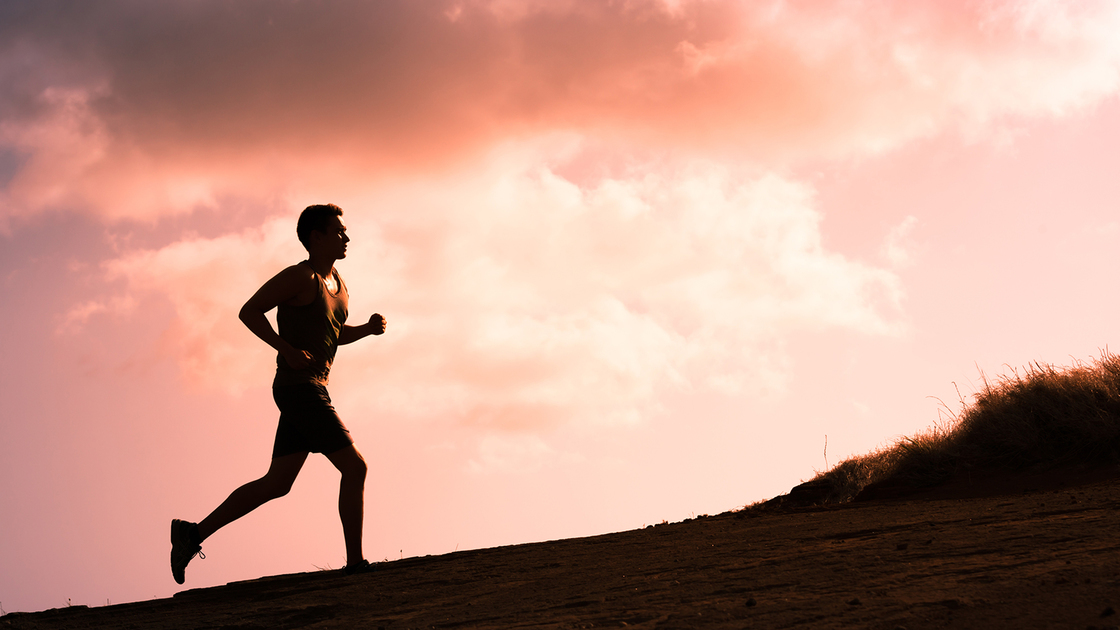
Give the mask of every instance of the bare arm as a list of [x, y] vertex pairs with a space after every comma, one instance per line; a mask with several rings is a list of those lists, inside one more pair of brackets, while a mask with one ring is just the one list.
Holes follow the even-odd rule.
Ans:
[[379, 335], [384, 333], [386, 326], [386, 321], [384, 317], [375, 313], [370, 318], [366, 324], [355, 326], [344, 325], [339, 335], [338, 342], [341, 345], [348, 344], [370, 335]]
[[239, 312], [239, 318], [251, 332], [281, 354], [292, 368], [299, 369], [309, 366], [313, 358], [307, 351], [296, 348], [279, 336], [272, 326], [265, 314], [281, 304], [289, 303], [296, 304], [304, 302], [308, 293], [317, 289], [317, 285], [313, 285], [314, 277], [311, 271], [296, 264], [282, 271], [264, 284], [245, 304]]

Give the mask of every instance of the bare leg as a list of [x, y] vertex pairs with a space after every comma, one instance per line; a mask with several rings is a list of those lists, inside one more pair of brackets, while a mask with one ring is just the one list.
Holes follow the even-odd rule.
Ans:
[[362, 536], [364, 505], [364, 486], [367, 470], [366, 463], [355, 447], [353, 445], [325, 455], [342, 475], [341, 479], [338, 506], [343, 529], [347, 558], [347, 566], [354, 567], [361, 563], [364, 558], [362, 547]]
[[304, 452], [274, 458], [265, 476], [245, 484], [232, 492], [226, 500], [197, 525], [199, 535], [203, 540], [226, 525], [249, 513], [264, 503], [287, 494], [306, 460], [308, 453]]

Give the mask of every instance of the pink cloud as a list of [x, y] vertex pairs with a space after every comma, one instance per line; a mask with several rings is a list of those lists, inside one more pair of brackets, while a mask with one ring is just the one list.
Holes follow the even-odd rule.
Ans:
[[[352, 317], [361, 322], [375, 310], [389, 318], [391, 335], [341, 350], [334, 384], [378, 418], [386, 414], [423, 421], [449, 421], [501, 431], [568, 424], [631, 424], [657, 407], [665, 391], [781, 391], [786, 375], [775, 341], [799, 331], [842, 329], [877, 335], [899, 333], [901, 289], [894, 274], [824, 250], [811, 188], [776, 176], [753, 178], [707, 164], [679, 163], [674, 171], [606, 181], [586, 190], [544, 168], [518, 169], [524, 154], [502, 154], [436, 182], [426, 178], [363, 190], [341, 200], [354, 240], [350, 256], [338, 264], [352, 290]], [[234, 390], [258, 384], [267, 372], [268, 350], [241, 327], [234, 316], [241, 303], [271, 274], [300, 259], [288, 216], [254, 229], [210, 239], [189, 238], [156, 250], [128, 253], [107, 265], [111, 275], [127, 280], [129, 299], [168, 299], [176, 311], [169, 347], [191, 380]]]
[[145, 300], [156, 298], [169, 300], [177, 318], [166, 324], [162, 351], [177, 359], [187, 380], [202, 386], [238, 393], [251, 384], [256, 384], [274, 368], [275, 355], [242, 326], [236, 316], [241, 306], [259, 285], [285, 266], [297, 262], [304, 253], [295, 237], [292, 222], [276, 219], [256, 228], [211, 239], [188, 237], [157, 250], [134, 250], [105, 263], [107, 280], [125, 280], [127, 289], [121, 294], [107, 293], [103, 303], [96, 302], [79, 305], [68, 315], [67, 322], [71, 330], [94, 313], [110, 310], [119, 314], [126, 309], [138, 320], [146, 317]]
[[[506, 428], [595, 419], [626, 423], [655, 408], [665, 388], [782, 390], [786, 370], [774, 342], [798, 330], [845, 329], [874, 334], [899, 333], [902, 290], [893, 272], [844, 258], [823, 247], [812, 187], [776, 173], [787, 160], [868, 154], [953, 126], [981, 131], [1006, 118], [1060, 114], [1090, 105], [1115, 89], [1118, 54], [1113, 4], [909, 3], [905, 5], [732, 2], [516, 4], [470, 2], [441, 4], [311, 5], [98, 5], [80, 20], [47, 26], [24, 21], [18, 45], [0, 49], [0, 67], [33, 55], [56, 62], [48, 83], [25, 80], [9, 85], [4, 99], [23, 98], [18, 121], [3, 124], [4, 141], [28, 158], [4, 191], [8, 217], [63, 205], [113, 218], [152, 218], [221, 205], [224, 198], [332, 200], [349, 207], [351, 224], [368, 239], [343, 267], [371, 310], [392, 316], [394, 335], [355, 351], [354, 382], [377, 382], [356, 395], [381, 411]], [[238, 390], [272, 359], [230, 314], [268, 275], [302, 256], [282, 219], [213, 238], [176, 238], [165, 248], [122, 252], [109, 273], [128, 282], [127, 294], [74, 307], [68, 327], [144, 294], [169, 300], [178, 315], [166, 344], [192, 380]], [[911, 249], [898, 230], [882, 250], [898, 264]]]
[[[248, 196], [316, 171], [367, 179], [448, 167], [497, 143], [561, 131], [580, 134], [625, 151], [680, 151], [765, 164], [880, 151], [950, 127], [976, 131], [1007, 117], [1055, 115], [1088, 107], [1117, 89], [1120, 12], [1112, 2], [929, 2], [899, 4], [796, 2], [507, 3], [503, 2], [230, 4], [210, 2], [141, 5], [106, 3], [74, 10], [73, 19], [14, 19], [8, 29], [15, 44], [0, 48], [0, 65], [12, 75], [32, 52], [53, 80], [10, 82], [3, 100], [19, 99], [26, 111], [12, 120], [1, 141], [30, 158], [5, 192], [6, 215], [25, 214], [64, 202], [115, 218], [187, 211], [228, 194]], [[54, 130], [42, 137], [15, 132], [29, 121]], [[78, 149], [69, 157], [56, 154], [64, 140]], [[71, 94], [76, 101], [63, 107], [50, 94]], [[73, 131], [75, 115], [85, 131]]]

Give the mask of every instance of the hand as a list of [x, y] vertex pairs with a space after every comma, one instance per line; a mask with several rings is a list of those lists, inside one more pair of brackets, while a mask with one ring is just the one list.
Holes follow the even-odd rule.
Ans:
[[314, 360], [312, 355], [306, 351], [293, 348], [289, 351], [282, 352], [285, 360], [291, 368], [298, 370], [306, 368], [310, 366]]
[[372, 330], [372, 334], [377, 335], [383, 334], [385, 331], [387, 323], [384, 317], [376, 313], [370, 316], [368, 324]]

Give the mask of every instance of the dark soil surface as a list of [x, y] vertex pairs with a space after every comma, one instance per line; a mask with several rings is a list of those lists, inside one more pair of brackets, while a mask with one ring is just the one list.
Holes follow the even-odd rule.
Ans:
[[0, 629], [132, 629], [223, 628], [233, 630], [320, 628], [589, 628], [597, 627], [690, 628], [1112, 628], [1120, 623], [1120, 481], [1111, 473], [959, 482], [916, 497], [879, 499], [830, 508], [805, 508], [754, 514], [738, 512], [602, 536], [463, 552], [382, 563], [373, 574], [347, 577], [336, 571], [286, 575], [180, 592], [174, 598], [94, 608], [77, 607], [0, 616]]

